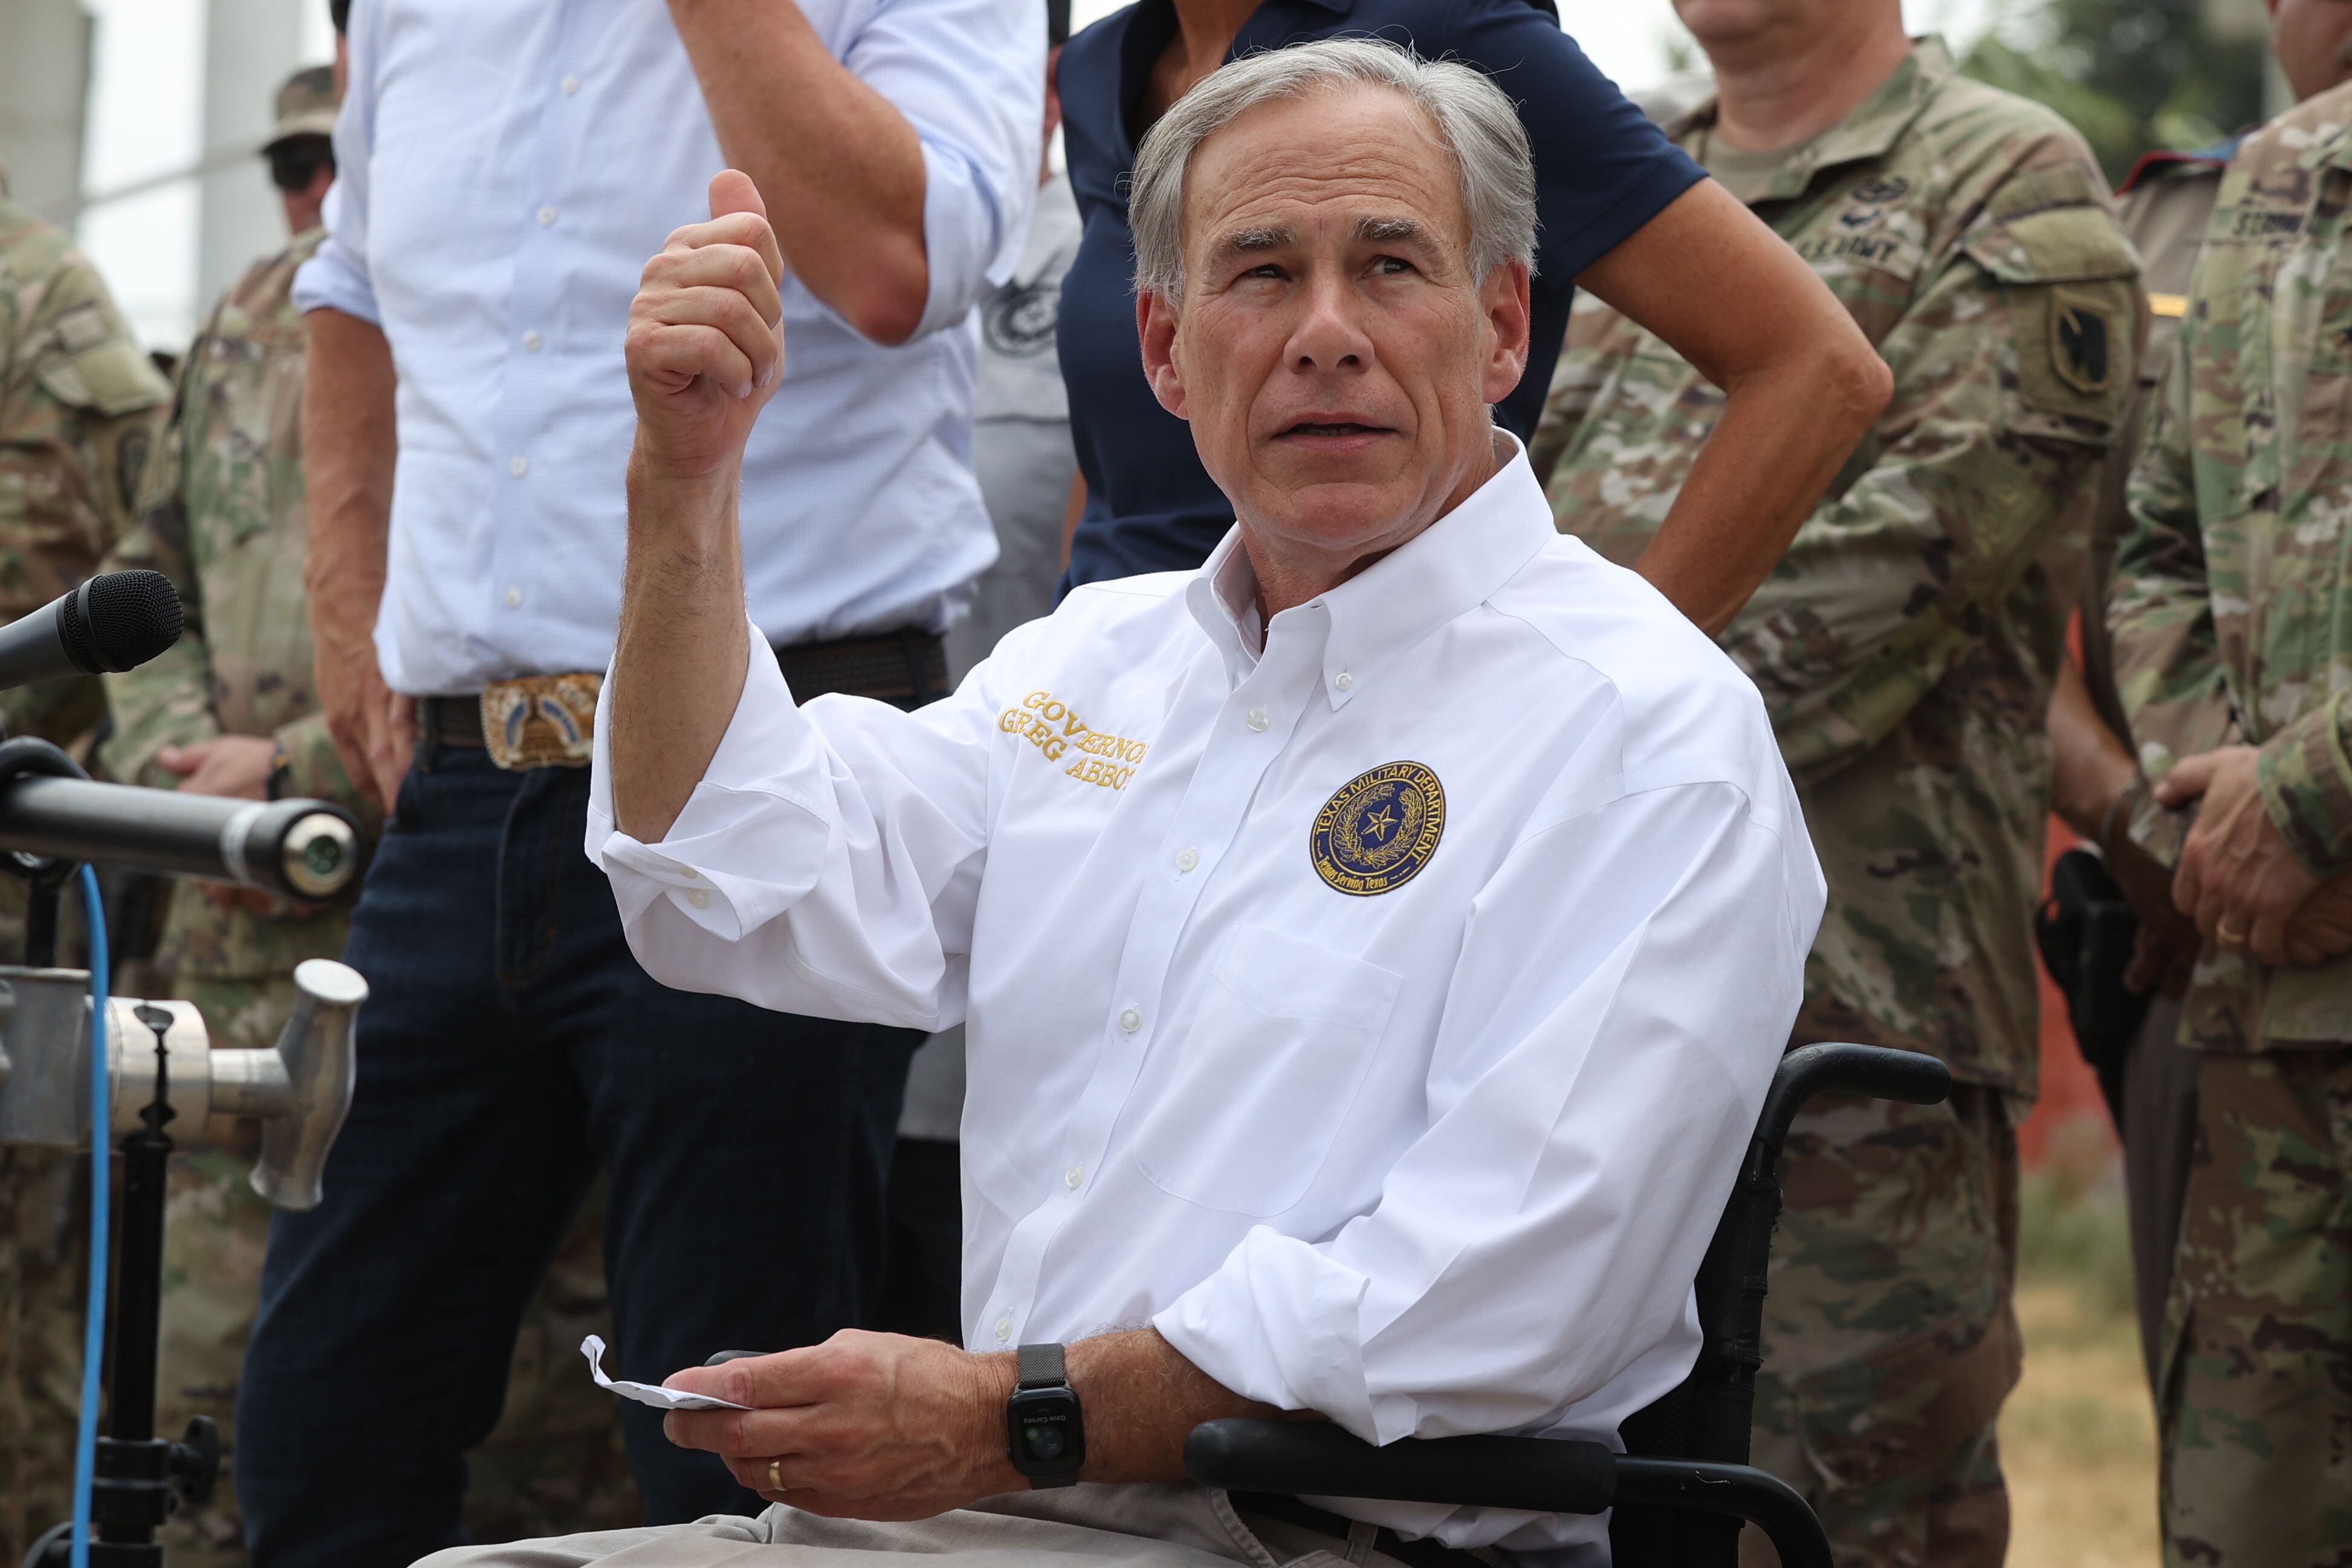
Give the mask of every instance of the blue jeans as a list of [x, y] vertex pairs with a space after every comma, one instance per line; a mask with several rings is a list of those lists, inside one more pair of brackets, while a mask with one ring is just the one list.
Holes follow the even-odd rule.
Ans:
[[[372, 985], [359, 1021], [357, 1092], [313, 1212], [276, 1215], [237, 1410], [236, 1481], [256, 1568], [396, 1568], [462, 1541], [465, 1455], [499, 1420], [520, 1319], [596, 1168], [611, 1173], [605, 1248], [616, 1342], [606, 1364], [614, 1376], [655, 1382], [721, 1349], [775, 1350], [814, 1342], [865, 1319], [882, 1277], [887, 1168], [915, 1031], [803, 1018], [659, 986], [627, 952], [609, 884], [583, 853], [588, 776], [581, 768], [501, 773], [478, 751], [436, 749], [426, 740], [362, 889], [346, 956]], [[761, 1510], [712, 1455], [673, 1447], [655, 1410], [614, 1400], [651, 1523]]]

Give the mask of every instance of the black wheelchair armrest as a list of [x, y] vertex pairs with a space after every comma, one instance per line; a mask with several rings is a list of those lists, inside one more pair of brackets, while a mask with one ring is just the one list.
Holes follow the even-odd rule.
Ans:
[[1778, 1479], [1753, 1467], [1622, 1456], [1599, 1442], [1480, 1436], [1428, 1440], [1404, 1439], [1377, 1447], [1330, 1424], [1230, 1419], [1202, 1424], [1192, 1431], [1183, 1448], [1187, 1470], [1198, 1483], [1229, 1490], [1471, 1506], [1538, 1512], [1596, 1514], [1618, 1503], [1700, 1511], [1752, 1521], [1772, 1541], [1784, 1568], [1831, 1568], [1832, 1558], [1823, 1529], [1799, 1494]]
[[1919, 1053], [1850, 1043], [1824, 1043], [1801, 1047], [1784, 1056], [1769, 1091], [1754, 1136], [1772, 1156], [1778, 1156], [1792, 1121], [1809, 1099], [1822, 1093], [1849, 1093], [1919, 1105], [1940, 1104], [1948, 1095], [1952, 1082], [1949, 1068], [1941, 1061]]
[[1428, 1440], [1405, 1439], [1377, 1447], [1328, 1423], [1227, 1419], [1194, 1426], [1184, 1446], [1186, 1469], [1202, 1484], [1234, 1490], [1359, 1498], [1585, 1514], [1604, 1511], [1614, 1500], [1618, 1456], [1601, 1443], [1479, 1436]]

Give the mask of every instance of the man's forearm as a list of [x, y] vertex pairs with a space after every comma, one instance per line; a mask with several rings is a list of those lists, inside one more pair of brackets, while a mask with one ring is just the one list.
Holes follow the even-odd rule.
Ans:
[[1103, 1335], [1074, 1342], [1067, 1350], [1068, 1376], [1087, 1412], [1087, 1456], [1083, 1479], [1111, 1482], [1181, 1481], [1187, 1479], [1181, 1451], [1189, 1432], [1202, 1422], [1238, 1416], [1289, 1418], [1291, 1414], [1236, 1394], [1215, 1381], [1171, 1346], [1154, 1328]]
[[1727, 626], [1771, 571], [1885, 401], [1885, 369], [1874, 353], [1864, 363], [1843, 342], [1832, 341], [1798, 358], [1757, 371], [1730, 385], [1723, 414], [1699, 451], [1658, 532], [1635, 563], [1638, 571], [1711, 636]]
[[397, 448], [394, 410], [395, 378], [388, 342], [376, 325], [326, 307], [307, 313], [310, 345], [305, 370], [301, 414], [308, 537], [305, 578], [315, 637], [339, 650], [372, 646], [373, 625], [385, 578], [391, 499]]
[[[1104, 1334], [1074, 1342], [1066, 1348], [1066, 1374], [1085, 1412], [1087, 1459], [1079, 1479], [1097, 1483], [1182, 1482], [1188, 1479], [1181, 1453], [1189, 1433], [1202, 1422], [1241, 1416], [1296, 1419], [1296, 1415], [1240, 1396], [1212, 1379], [1171, 1345], [1154, 1328]], [[982, 1374], [975, 1398], [978, 1456], [982, 1462], [981, 1484], [994, 1489], [1021, 1489], [1029, 1484], [1004, 1456], [1003, 1410], [1016, 1385], [1015, 1356], [1006, 1352], [976, 1356]]]
[[730, 164], [751, 175], [771, 212], [792, 215], [777, 230], [787, 265], [807, 288], [869, 339], [889, 345], [910, 338], [922, 317], [929, 285], [924, 231], [925, 174], [919, 140], [904, 114], [834, 58], [796, 5], [747, 0], [670, 0], [670, 12], [694, 67], [719, 142]]
[[2127, 745], [2111, 731], [2098, 711], [2083, 676], [2071, 658], [2061, 659], [2048, 715], [2053, 757], [2052, 806], [2077, 835], [2110, 850], [2105, 835], [2120, 825], [2109, 821], [2109, 813], [2137, 775], [2137, 766]]
[[714, 756], [740, 698], [749, 649], [736, 506], [737, 477], [733, 469], [696, 481], [648, 478], [642, 458], [633, 455], [627, 477], [629, 531], [621, 613], [613, 669], [608, 742], [615, 825], [641, 843], [656, 843], [667, 835]]

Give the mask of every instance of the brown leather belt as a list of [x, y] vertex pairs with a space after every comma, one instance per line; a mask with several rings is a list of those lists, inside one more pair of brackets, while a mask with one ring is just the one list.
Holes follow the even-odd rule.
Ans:
[[[943, 640], [935, 635], [911, 631], [790, 646], [776, 650], [779, 666], [796, 701], [832, 692], [866, 697], [910, 710], [946, 695], [950, 689]], [[422, 698], [419, 706], [420, 732], [440, 747], [480, 750], [486, 746], [481, 703], [478, 696]]]
[[[1511, 1555], [1493, 1547], [1469, 1551], [1450, 1547], [1431, 1538], [1404, 1539], [1386, 1526], [1370, 1529], [1370, 1550], [1414, 1568], [1488, 1568], [1515, 1562]], [[1250, 1492], [1231, 1492], [1227, 1499], [1240, 1514], [1255, 1514], [1303, 1527], [1340, 1541], [1352, 1542], [1351, 1529], [1362, 1529], [1359, 1522], [1311, 1505], [1289, 1495]]]

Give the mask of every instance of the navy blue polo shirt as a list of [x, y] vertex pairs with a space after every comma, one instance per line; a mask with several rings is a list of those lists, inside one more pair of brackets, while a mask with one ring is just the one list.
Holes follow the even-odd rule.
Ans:
[[[1132, 245], [1123, 189], [1137, 151], [1134, 129], [1151, 68], [1176, 31], [1172, 0], [1141, 0], [1076, 35], [1057, 67], [1068, 166], [1084, 227], [1080, 248], [1063, 283], [1057, 344], [1087, 504], [1073, 541], [1069, 584], [1198, 566], [1232, 523], [1232, 509], [1201, 464], [1187, 424], [1160, 408], [1142, 371], [1134, 318]], [[1424, 58], [1453, 58], [1486, 72], [1517, 101], [1535, 154], [1539, 220], [1529, 360], [1520, 385], [1498, 408], [1499, 421], [1524, 439], [1535, 426], [1566, 329], [1576, 277], [1703, 176], [1701, 170], [1664, 138], [1560, 30], [1549, 0], [1264, 0], [1240, 31], [1227, 58], [1339, 36], [1372, 36], [1410, 46]]]

